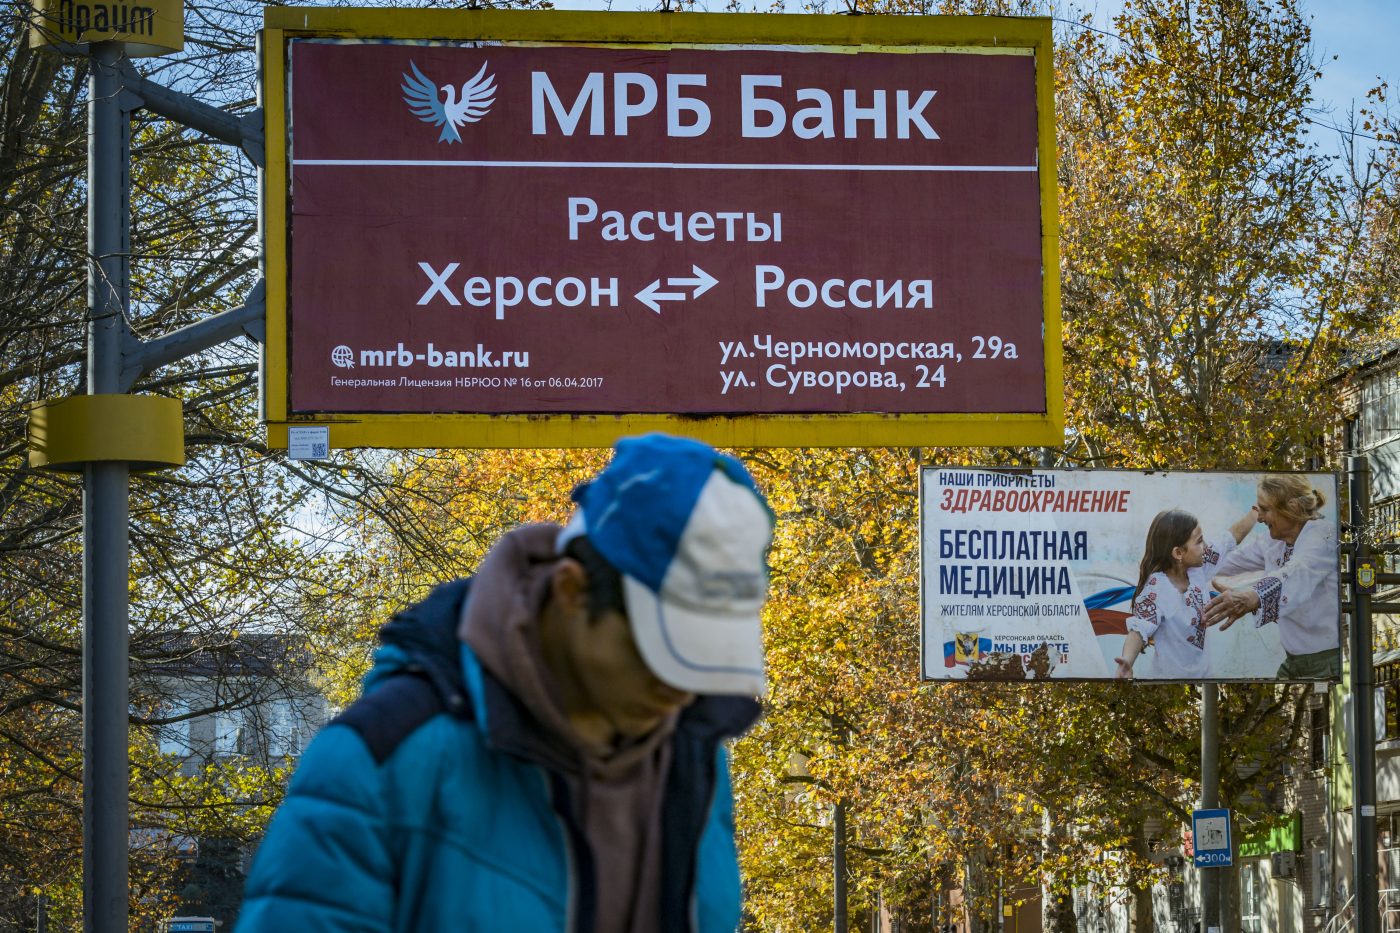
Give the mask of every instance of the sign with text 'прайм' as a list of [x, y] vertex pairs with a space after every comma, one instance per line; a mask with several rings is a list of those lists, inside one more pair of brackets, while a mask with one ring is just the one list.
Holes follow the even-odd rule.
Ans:
[[268, 418], [275, 443], [289, 423], [329, 423], [334, 446], [597, 445], [625, 432], [660, 426], [732, 444], [1060, 443], [1061, 412], [1048, 24], [1041, 20], [659, 15], [269, 9], [265, 52], [270, 121], [269, 146], [269, 273]]

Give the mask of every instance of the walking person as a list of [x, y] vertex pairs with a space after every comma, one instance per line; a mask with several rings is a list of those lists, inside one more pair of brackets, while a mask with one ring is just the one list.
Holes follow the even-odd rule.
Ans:
[[446, 583], [387, 624], [361, 699], [322, 731], [302, 759], [251, 868], [239, 931], [596, 931], [600, 933], [734, 931], [740, 920], [740, 891], [725, 740], [744, 732], [755, 720], [764, 682], [759, 616], [766, 594], [772, 514], [741, 463], [697, 442], [659, 434], [619, 441], [610, 465], [572, 494], [576, 507], [568, 525], [527, 524], [501, 537], [472, 578]]

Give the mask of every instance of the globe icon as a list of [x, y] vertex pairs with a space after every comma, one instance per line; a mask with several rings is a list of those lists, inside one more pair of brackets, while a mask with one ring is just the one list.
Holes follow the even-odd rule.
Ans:
[[354, 368], [354, 362], [353, 351], [347, 346], [343, 345], [339, 345], [332, 350], [331, 357], [333, 364], [342, 368]]

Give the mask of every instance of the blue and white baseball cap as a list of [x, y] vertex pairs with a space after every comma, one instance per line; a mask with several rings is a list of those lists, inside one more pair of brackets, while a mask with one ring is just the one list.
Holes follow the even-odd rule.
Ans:
[[772, 538], [773, 515], [741, 462], [694, 440], [659, 433], [619, 440], [612, 461], [595, 479], [574, 489], [575, 513], [558, 538], [559, 553], [571, 538], [583, 534], [623, 578], [627, 615], [642, 657], [658, 678], [676, 688], [702, 694], [762, 695], [765, 685], [760, 613], [769, 588], [766, 555]]

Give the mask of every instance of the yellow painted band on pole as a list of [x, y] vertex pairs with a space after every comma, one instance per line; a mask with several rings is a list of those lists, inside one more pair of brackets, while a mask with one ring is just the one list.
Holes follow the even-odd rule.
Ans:
[[29, 0], [29, 48], [58, 47], [65, 52], [86, 54], [89, 42], [120, 41], [126, 43], [125, 51], [129, 57], [147, 57], [180, 52], [183, 48], [183, 0]]
[[88, 462], [128, 462], [132, 471], [148, 471], [183, 465], [185, 458], [182, 406], [178, 399], [146, 395], [108, 394], [104, 395], [82, 395], [36, 405], [31, 408], [28, 425], [29, 464], [32, 468], [77, 473]]

